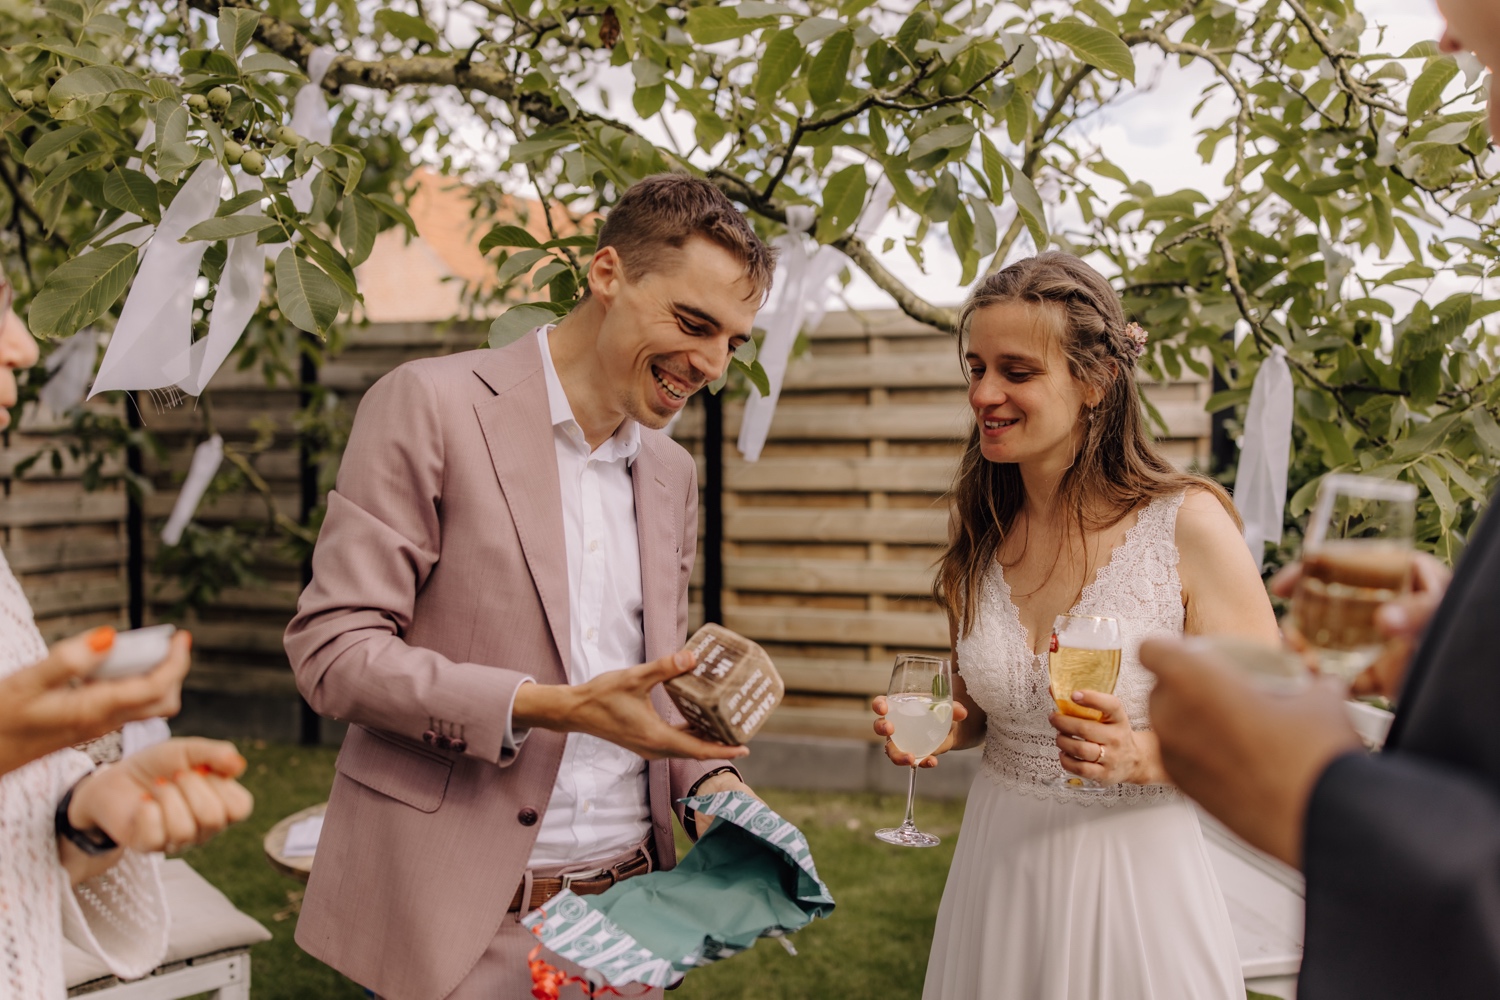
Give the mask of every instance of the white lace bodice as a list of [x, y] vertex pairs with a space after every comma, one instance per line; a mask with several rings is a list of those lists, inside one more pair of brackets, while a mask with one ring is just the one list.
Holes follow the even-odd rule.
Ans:
[[[1038, 797], [1095, 804], [1176, 796], [1172, 786], [1114, 785], [1102, 793], [1078, 792], [1048, 784], [1061, 774], [1055, 731], [1046, 719], [1055, 706], [1050, 695], [1046, 655], [1034, 653], [998, 562], [983, 580], [973, 631], [957, 643], [957, 661], [969, 695], [987, 716], [983, 772], [1003, 784]], [[1175, 534], [1176, 518], [1184, 493], [1148, 504], [1075, 605], [1075, 613], [1112, 616], [1119, 621], [1122, 643], [1121, 667], [1116, 690], [1135, 729], [1149, 728], [1148, 700], [1154, 678], [1138, 663], [1140, 641], [1152, 635], [1181, 635], [1184, 617]]]
[[[98, 956], [121, 978], [142, 976], [157, 965], [166, 950], [168, 923], [164, 892], [158, 873], [159, 856], [126, 851], [120, 862], [107, 872], [70, 889], [69, 878], [59, 862], [54, 820], [55, 807], [69, 787], [93, 767], [87, 755], [64, 749], [0, 777], [0, 939], [0, 996], [8, 1000], [61, 1000], [65, 995], [61, 944], [63, 937]], [[22, 590], [0, 555], [0, 677], [44, 658], [47, 651]]]

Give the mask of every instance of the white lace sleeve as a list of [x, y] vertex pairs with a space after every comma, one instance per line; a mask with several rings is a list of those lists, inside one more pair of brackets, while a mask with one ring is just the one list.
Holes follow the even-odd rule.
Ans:
[[[139, 978], [154, 969], [165, 956], [170, 920], [160, 873], [161, 856], [126, 850], [118, 863], [99, 876], [70, 887], [68, 873], [59, 866], [62, 926], [65, 937], [80, 948], [97, 956], [121, 979]], [[90, 770], [90, 762], [81, 752], [65, 751], [69, 758], [55, 770], [59, 781], [52, 801], [58, 801], [75, 782]]]

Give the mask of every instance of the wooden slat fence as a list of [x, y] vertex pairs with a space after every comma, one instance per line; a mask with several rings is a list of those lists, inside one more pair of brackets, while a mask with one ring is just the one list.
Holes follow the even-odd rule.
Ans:
[[[746, 464], [734, 448], [744, 408], [740, 401], [724, 404], [724, 623], [763, 643], [776, 659], [789, 687], [787, 702], [768, 724], [768, 732], [869, 738], [867, 700], [884, 689], [895, 652], [946, 650], [947, 623], [929, 597], [932, 567], [946, 533], [944, 500], [969, 423], [960, 365], [950, 337], [893, 312], [831, 314], [811, 337], [811, 351], [793, 363], [761, 460]], [[125, 496], [118, 482], [97, 493], [83, 493], [74, 468], [12, 480], [9, 469], [53, 428], [24, 421], [0, 449], [0, 482], [6, 490], [0, 539], [51, 637], [104, 621], [125, 622]], [[214, 604], [185, 618], [174, 613], [178, 584], [148, 568], [145, 619], [182, 621], [195, 631], [195, 668], [188, 685], [220, 715], [221, 732], [252, 725], [232, 717], [252, 700], [295, 706], [295, 691], [280, 640], [302, 584], [302, 564], [271, 540], [249, 552], [259, 582], [225, 590]], [[297, 519], [303, 504], [302, 469], [292, 422], [299, 403], [296, 387], [267, 388], [259, 371], [223, 372], [213, 382], [211, 423], [233, 446], [249, 451], [279, 510]], [[347, 330], [345, 349], [317, 373], [338, 418], [347, 426], [364, 391], [391, 368], [413, 358], [470, 349], [485, 340], [482, 325], [382, 324]], [[147, 424], [167, 444], [167, 457], [145, 466], [156, 492], [145, 502], [145, 554], [150, 568], [161, 546], [157, 538], [206, 422], [190, 400], [182, 407], [144, 414]], [[1164, 448], [1178, 465], [1208, 464], [1207, 384], [1188, 380], [1147, 390], [1172, 430]], [[210, 529], [233, 521], [265, 522], [269, 511], [263, 496], [243, 490], [206, 501], [197, 520]], [[703, 409], [694, 404], [674, 432], [702, 460]], [[282, 736], [293, 734], [293, 714], [274, 711], [260, 731]], [[694, 625], [701, 616], [702, 553], [693, 603]], [[332, 467], [321, 470], [319, 490], [332, 483]]]

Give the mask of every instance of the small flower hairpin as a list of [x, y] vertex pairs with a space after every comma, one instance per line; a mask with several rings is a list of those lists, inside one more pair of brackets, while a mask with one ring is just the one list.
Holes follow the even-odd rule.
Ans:
[[1128, 349], [1135, 358], [1139, 358], [1146, 350], [1148, 335], [1145, 329], [1139, 324], [1135, 322], [1129, 322], [1124, 330], [1124, 335]]

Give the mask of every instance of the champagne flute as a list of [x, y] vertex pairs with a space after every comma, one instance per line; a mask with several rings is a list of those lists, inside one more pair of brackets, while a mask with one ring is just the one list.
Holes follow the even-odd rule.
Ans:
[[1412, 484], [1377, 477], [1336, 474], [1322, 480], [1302, 552], [1302, 573], [1292, 597], [1291, 612], [1292, 622], [1315, 654], [1320, 672], [1351, 682], [1376, 660], [1385, 641], [1374, 624], [1378, 607], [1407, 593], [1411, 586], [1416, 489]]
[[[1078, 705], [1071, 700], [1072, 692], [1088, 690], [1113, 695], [1120, 667], [1122, 650], [1118, 621], [1112, 617], [1068, 614], [1056, 618], [1049, 648], [1049, 676], [1053, 698], [1060, 712], [1065, 715], [1097, 721], [1104, 717], [1099, 710]], [[1102, 791], [1106, 787], [1093, 780], [1066, 772], [1052, 781], [1053, 786], [1089, 792]]]
[[932, 847], [941, 843], [938, 837], [919, 831], [914, 823], [913, 813], [916, 764], [935, 751], [947, 737], [951, 729], [953, 711], [951, 673], [951, 662], [947, 659], [921, 655], [903, 654], [897, 657], [888, 689], [888, 720], [893, 726], [892, 741], [897, 748], [913, 757], [909, 781], [905, 819], [900, 827], [877, 830], [876, 836], [887, 843], [913, 847]]

